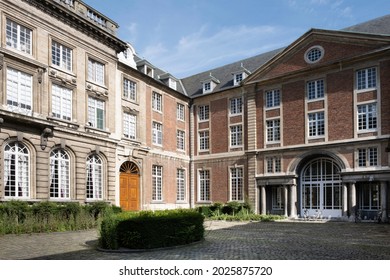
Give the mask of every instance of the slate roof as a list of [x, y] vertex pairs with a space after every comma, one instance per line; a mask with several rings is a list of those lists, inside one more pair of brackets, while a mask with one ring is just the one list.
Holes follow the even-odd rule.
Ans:
[[[182, 80], [177, 79], [177, 91], [191, 98], [195, 98], [199, 96], [203, 96], [235, 87], [233, 81], [234, 76], [233, 73], [246, 70], [252, 73], [267, 62], [276, 55], [286, 48], [281, 48], [244, 59], [216, 68], [206, 71], [181, 79]], [[340, 30], [342, 31], [386, 35], [390, 35], [390, 14]], [[211, 93], [203, 94], [202, 81], [210, 80], [210, 76], [220, 81]], [[167, 72], [153, 66], [154, 70], [154, 79], [167, 86], [168, 84], [166, 77], [171, 75]], [[136, 63], [143, 59], [136, 56]], [[145, 62], [151, 65], [148, 61]]]

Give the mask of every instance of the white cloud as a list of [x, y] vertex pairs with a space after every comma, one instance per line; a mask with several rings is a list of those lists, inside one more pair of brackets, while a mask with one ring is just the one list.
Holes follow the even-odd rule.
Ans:
[[179, 38], [173, 46], [167, 46], [160, 42], [155, 43], [146, 47], [142, 52], [142, 56], [146, 57], [151, 63], [179, 77], [188, 76], [233, 62], [287, 45], [297, 38], [297, 34], [301, 34], [302, 30], [295, 30], [283, 27], [265, 25], [261, 26], [249, 26], [243, 25], [223, 28], [216, 32], [210, 34], [209, 28], [205, 25], [200, 27], [197, 31]]

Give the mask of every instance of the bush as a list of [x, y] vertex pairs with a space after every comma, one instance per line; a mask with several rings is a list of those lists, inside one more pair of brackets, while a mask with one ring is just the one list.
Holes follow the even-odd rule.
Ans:
[[98, 202], [87, 205], [82, 205], [77, 202], [69, 202], [57, 203], [45, 201], [30, 205], [28, 202], [14, 200], [3, 203], [0, 203], [0, 234], [19, 233], [45, 232], [89, 229], [97, 227], [103, 217], [112, 213], [121, 211], [120, 207], [115, 207], [103, 202]]
[[167, 247], [188, 244], [197, 241], [202, 240], [204, 236], [204, 216], [197, 212], [192, 210], [166, 210], [162, 211], [143, 211], [135, 213], [133, 212], [126, 212], [105, 217], [101, 223], [99, 244], [102, 248], [109, 249], [117, 249], [121, 247], [132, 249], [147, 249]]

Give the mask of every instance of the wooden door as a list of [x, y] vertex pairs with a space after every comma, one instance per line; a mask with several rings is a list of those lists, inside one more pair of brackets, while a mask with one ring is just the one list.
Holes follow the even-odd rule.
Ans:
[[122, 173], [120, 175], [120, 205], [123, 211], [138, 211], [139, 209], [139, 201], [140, 203], [139, 194], [139, 175], [136, 174]]

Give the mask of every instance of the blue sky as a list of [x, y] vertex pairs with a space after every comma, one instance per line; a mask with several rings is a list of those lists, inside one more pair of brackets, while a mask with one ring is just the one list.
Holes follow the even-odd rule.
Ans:
[[83, 0], [89, 5], [110, 18], [120, 25], [118, 36], [123, 40], [131, 43], [139, 56], [146, 59], [156, 66], [172, 74], [178, 78], [182, 78], [288, 45], [302, 35], [311, 28], [329, 29], [337, 30], [370, 20], [390, 13], [390, 0], [233, 0]]

